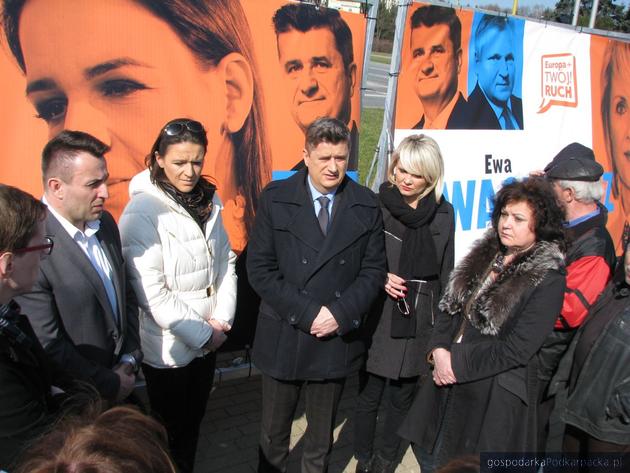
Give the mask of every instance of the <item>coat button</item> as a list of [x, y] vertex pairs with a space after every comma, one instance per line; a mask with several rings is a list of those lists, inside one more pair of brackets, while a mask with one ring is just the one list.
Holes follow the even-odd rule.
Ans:
[[303, 295], [307, 295], [308, 293], [309, 292], [305, 289], [302, 289], [301, 292]]
[[354, 320], [353, 319], [352, 324], [355, 328], [358, 328], [360, 324], [359, 320]]
[[308, 262], [308, 260], [306, 258], [302, 258], [302, 264], [307, 264]]
[[296, 321], [296, 316], [292, 314], [293, 315], [290, 315], [289, 319], [291, 323], [295, 323]]
[[344, 265], [346, 261], [344, 260], [346, 259], [341, 259], [339, 262], [340, 265]]
[[340, 291], [335, 291], [334, 295], [335, 295], [336, 298], [340, 298], [341, 296], [341, 295]]

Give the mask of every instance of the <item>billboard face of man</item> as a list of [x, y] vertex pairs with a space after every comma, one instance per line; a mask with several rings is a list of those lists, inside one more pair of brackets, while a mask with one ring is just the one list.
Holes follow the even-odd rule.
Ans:
[[287, 81], [291, 112], [296, 123], [303, 131], [316, 119], [322, 117], [335, 117], [347, 124], [350, 118], [350, 100], [353, 94], [356, 72], [356, 66], [352, 63], [346, 72], [341, 54], [337, 50], [332, 32], [326, 28], [317, 28], [302, 32], [292, 29], [277, 36], [279, 59]]
[[500, 30], [494, 29], [484, 32], [482, 37], [477, 39], [476, 60], [476, 71], [479, 84], [489, 99], [499, 106], [503, 105], [511, 96], [515, 81], [515, 71], [514, 46], [511, 31], [507, 29]]
[[413, 29], [411, 35], [411, 44], [413, 59], [413, 67], [417, 67], [415, 86], [416, 93], [420, 100], [424, 102], [428, 100], [438, 100], [447, 103], [451, 100], [457, 89], [458, 74], [461, 64], [462, 49], [455, 51], [449, 36], [449, 26], [444, 24], [437, 24], [431, 27], [423, 26]]

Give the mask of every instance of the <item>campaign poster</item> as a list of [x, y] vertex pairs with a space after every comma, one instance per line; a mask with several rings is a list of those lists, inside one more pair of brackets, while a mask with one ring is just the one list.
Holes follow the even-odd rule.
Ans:
[[608, 228], [616, 247], [617, 255], [622, 253], [629, 241], [630, 205], [630, 43], [594, 36], [591, 40], [591, 86], [592, 110], [593, 142], [595, 154], [600, 162], [608, 172], [605, 175], [608, 184], [607, 197], [611, 211], [609, 215]]
[[[461, 257], [489, 225], [494, 195], [505, 180], [529, 176], [532, 171], [542, 170], [558, 151], [573, 141], [595, 149], [596, 159], [604, 166], [604, 205], [608, 208], [610, 228], [619, 242], [628, 218], [622, 215], [625, 176], [620, 165], [613, 180], [614, 163], [629, 155], [620, 138], [612, 138], [614, 126], [604, 129], [602, 123], [602, 70], [606, 68], [604, 50], [616, 44], [627, 53], [626, 44], [569, 29], [508, 16], [416, 2], [409, 6], [402, 49], [401, 79], [397, 93], [395, 145], [410, 134], [424, 133], [435, 139], [440, 146], [445, 164], [445, 196], [454, 206], [456, 222], [456, 257]], [[628, 65], [615, 67], [614, 77], [626, 74], [626, 78], [617, 82], [618, 88], [628, 83]], [[609, 105], [618, 121], [628, 120], [615, 105]], [[626, 60], [619, 52], [619, 61]]]
[[[365, 16], [283, 0], [197, 0], [185, 2], [114, 0], [27, 0], [2, 3], [7, 8], [0, 57], [0, 100], [4, 112], [0, 118], [0, 136], [3, 143], [0, 160], [0, 182], [15, 185], [39, 197], [43, 192], [39, 158], [46, 141], [64, 129], [79, 130], [92, 134], [112, 148], [106, 156], [110, 175], [107, 208], [117, 219], [128, 200], [129, 179], [146, 168], [145, 159], [166, 121], [183, 116], [200, 121], [206, 127], [209, 143], [203, 170], [216, 184], [224, 206], [223, 219], [235, 252], [244, 250], [260, 191], [274, 177], [282, 177], [301, 166], [305, 127], [319, 116], [334, 116], [347, 123], [352, 132], [354, 149], [358, 152], [358, 129], [360, 122], [360, 88], [366, 24]], [[278, 14], [281, 32], [276, 34]], [[350, 164], [356, 170], [356, 155]]]

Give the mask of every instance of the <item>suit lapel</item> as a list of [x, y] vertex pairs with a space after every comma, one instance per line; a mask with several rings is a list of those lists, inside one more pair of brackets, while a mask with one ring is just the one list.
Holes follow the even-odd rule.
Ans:
[[107, 325], [117, 332], [118, 331], [112, 311], [103, 283], [95, 269], [87, 256], [79, 246], [70, 236], [67, 232], [53, 215], [49, 212], [46, 225], [48, 234], [53, 236], [55, 243], [54, 257], [61, 258], [63, 265], [76, 270], [81, 273], [93, 288], [106, 316], [105, 321]]
[[122, 288], [123, 274], [124, 268], [123, 266], [116, 257], [116, 252], [110, 238], [105, 238], [105, 230], [101, 224], [101, 229], [95, 234], [109, 262], [112, 269], [112, 282], [115, 290], [118, 312], [117, 316], [114, 320], [120, 320], [120, 329], [124, 334], [124, 318], [122, 315], [125, 311], [125, 306], [124, 293]]
[[347, 181], [344, 182], [335, 196], [332, 214], [332, 221], [327, 235], [323, 242], [317, 261], [308, 277], [310, 277], [332, 258], [352, 244], [363, 234], [367, 231], [367, 227], [357, 215], [354, 208], [356, 201], [351, 187]]
[[290, 197], [285, 201], [299, 206], [292, 219], [287, 226], [287, 230], [298, 239], [315, 250], [319, 251], [324, 241], [324, 237], [319, 226], [315, 213], [314, 207], [308, 186], [304, 179], [297, 179], [294, 189], [292, 189]]
[[326, 238], [321, 232], [306, 179], [306, 171], [304, 170], [292, 178], [292, 187], [287, 186], [286, 192], [278, 196], [277, 200], [286, 204], [299, 205], [285, 229], [298, 239], [318, 252], [318, 257], [306, 279], [311, 277], [328, 261], [353, 243], [368, 230], [365, 224], [357, 214], [354, 207], [359, 203], [353, 191], [352, 184], [347, 176], [334, 197], [330, 227]]
[[[113, 323], [116, 331], [121, 334], [125, 334], [127, 329], [126, 324], [126, 304], [125, 295], [123, 287], [124, 275], [124, 265], [117, 256], [116, 250], [112, 241], [112, 236], [105, 226], [103, 220], [101, 220], [101, 226], [96, 234], [98, 240], [112, 268], [112, 280], [116, 295], [118, 313], [116, 318], [111, 309], [111, 304], [107, 304], [109, 318]], [[125, 340], [125, 336], [118, 336], [114, 353], [119, 354]]]

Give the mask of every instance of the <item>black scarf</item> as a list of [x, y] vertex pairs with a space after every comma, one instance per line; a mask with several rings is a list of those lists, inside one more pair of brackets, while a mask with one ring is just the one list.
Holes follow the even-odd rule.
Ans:
[[[409, 206], [404, 200], [397, 187], [389, 183], [385, 183], [380, 186], [379, 197], [382, 203], [392, 215], [406, 227], [403, 236], [398, 268], [398, 275], [405, 279], [428, 279], [438, 277], [439, 269], [435, 245], [429, 226], [433, 219], [437, 210], [437, 204], [433, 191], [420, 200], [416, 209]], [[416, 314], [412, 312], [409, 317], [403, 317], [395, 304], [392, 313], [391, 337], [415, 337], [416, 325]], [[409, 305], [415, 296], [409, 288], [407, 296]]]
[[160, 189], [164, 191], [167, 195], [186, 210], [200, 227], [203, 231], [205, 224], [211, 215], [213, 206], [212, 200], [216, 187], [201, 177], [195, 187], [189, 192], [185, 193], [180, 191], [167, 180], [158, 180], [156, 183]]
[[409, 206], [404, 200], [397, 187], [388, 183], [383, 183], [379, 190], [379, 197], [382, 203], [392, 215], [406, 227], [405, 233], [402, 237], [402, 244], [399, 262], [399, 275], [405, 279], [418, 278], [425, 279], [439, 274], [439, 269], [434, 241], [431, 234], [429, 226], [433, 219], [437, 210], [437, 205], [433, 191], [420, 200], [416, 209]]
[[28, 336], [25, 334], [19, 326], [20, 308], [18, 304], [12, 300], [7, 304], [0, 304], [0, 335], [4, 336], [13, 345], [21, 345], [26, 351], [30, 351], [32, 343]]

